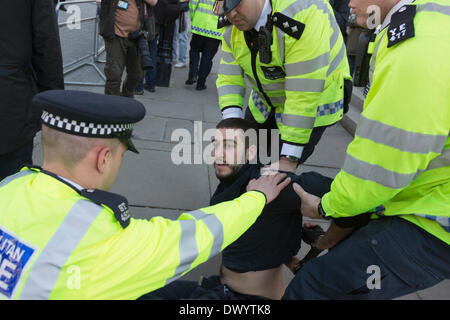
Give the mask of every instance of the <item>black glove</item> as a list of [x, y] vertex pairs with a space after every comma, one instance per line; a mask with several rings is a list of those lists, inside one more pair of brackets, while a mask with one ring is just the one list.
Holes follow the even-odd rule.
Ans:
[[324, 235], [325, 233], [323, 229], [318, 225], [315, 226], [311, 228], [307, 228], [303, 227], [302, 230], [302, 240], [309, 245], [310, 245], [316, 241], [319, 237]]

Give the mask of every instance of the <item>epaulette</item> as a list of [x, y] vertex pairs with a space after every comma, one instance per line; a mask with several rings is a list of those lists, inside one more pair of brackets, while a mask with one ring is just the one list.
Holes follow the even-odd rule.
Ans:
[[231, 25], [231, 22], [224, 16], [219, 16], [218, 22], [217, 29], [220, 29], [226, 26]]
[[118, 221], [124, 230], [129, 224], [131, 216], [130, 217], [128, 206], [128, 200], [124, 197], [120, 195], [100, 190], [94, 189], [84, 189], [80, 191], [80, 195], [86, 198], [99, 205], [102, 205], [107, 207], [113, 211], [115, 217]]
[[414, 23], [414, 19], [416, 12], [416, 5], [405, 5], [392, 15], [391, 20], [388, 31], [388, 48], [398, 43], [407, 39], [415, 36]]
[[275, 12], [271, 17], [273, 24], [287, 34], [296, 39], [299, 40], [305, 28], [305, 24], [302, 23], [279, 12]]

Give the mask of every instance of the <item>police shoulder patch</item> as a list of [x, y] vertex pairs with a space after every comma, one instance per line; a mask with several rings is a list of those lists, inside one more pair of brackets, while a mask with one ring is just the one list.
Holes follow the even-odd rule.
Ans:
[[94, 189], [84, 189], [79, 193], [84, 197], [99, 205], [104, 205], [111, 209], [114, 213], [115, 218], [119, 221], [120, 225], [125, 229], [129, 225], [131, 216], [129, 215], [128, 201], [126, 198], [120, 195], [100, 190]]
[[272, 16], [272, 21], [274, 25], [292, 37], [298, 40], [299, 40], [305, 28], [305, 24], [302, 23], [279, 12], [275, 12]]
[[388, 48], [400, 42], [415, 36], [414, 23], [414, 19], [416, 12], [416, 5], [405, 5], [392, 15], [390, 24], [388, 30]]

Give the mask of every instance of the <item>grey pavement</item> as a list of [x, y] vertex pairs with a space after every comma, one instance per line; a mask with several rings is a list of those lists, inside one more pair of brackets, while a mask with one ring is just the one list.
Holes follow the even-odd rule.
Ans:
[[[218, 106], [215, 83], [219, 60], [216, 54], [212, 72], [206, 83], [208, 88], [203, 91], [196, 91], [195, 86], [188, 86], [183, 83], [187, 78], [188, 68], [177, 69], [173, 68], [170, 88], [157, 87], [155, 93], [145, 92], [143, 96], [135, 96], [146, 106], [147, 114], [143, 121], [136, 126], [136, 144], [140, 152], [139, 156], [127, 151], [124, 157], [122, 166], [115, 184], [111, 191], [128, 197], [133, 217], [149, 219], [155, 216], [161, 216], [175, 220], [181, 212], [208, 206], [210, 198], [218, 183], [211, 165], [204, 164], [192, 164], [174, 165], [171, 155], [174, 148], [183, 146], [187, 156], [194, 160], [194, 151], [200, 148], [191, 141], [171, 141], [172, 134], [177, 130], [184, 129], [194, 134], [194, 124], [202, 125], [201, 134], [213, 127], [221, 118]], [[356, 120], [347, 118], [327, 130], [310, 159], [303, 165], [299, 167], [298, 173], [313, 170], [331, 177], [336, 175], [343, 163], [347, 146], [351, 142]], [[61, 34], [65, 64], [91, 52], [93, 40], [93, 25], [79, 30], [69, 30], [63, 26]], [[450, 299], [450, 279], [431, 288], [399, 298], [416, 300], [429, 299]], [[221, 259], [219, 255], [186, 274], [182, 279], [198, 280], [201, 275], [206, 276], [218, 274]], [[95, 70], [88, 65], [66, 75], [66, 81], [102, 82]], [[42, 164], [42, 151], [39, 135], [35, 139], [34, 161], [38, 165]], [[104, 88], [100, 86], [82, 86], [66, 85], [66, 89], [79, 90], [86, 90], [103, 93]], [[353, 97], [351, 112], [360, 113], [362, 100]], [[82, 11], [84, 17], [95, 13], [95, 6], [85, 4]], [[284, 267], [284, 280], [287, 285], [293, 277], [288, 269]], [[302, 258], [310, 247], [304, 243], [297, 257]], [[329, 224], [321, 220], [316, 222], [327, 230]], [[98, 67], [103, 71], [103, 63], [97, 63]], [[60, 22], [67, 18], [61, 13]], [[209, 142], [204, 141], [203, 149]], [[103, 53], [100, 58], [105, 58]]]

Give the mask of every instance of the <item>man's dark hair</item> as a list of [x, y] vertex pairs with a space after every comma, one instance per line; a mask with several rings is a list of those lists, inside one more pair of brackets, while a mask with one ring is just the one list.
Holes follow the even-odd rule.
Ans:
[[245, 148], [248, 149], [250, 144], [250, 138], [249, 131], [253, 131], [256, 135], [257, 131], [256, 126], [251, 122], [247, 120], [240, 118], [227, 118], [229, 119], [224, 119], [219, 122], [216, 126], [216, 129], [240, 129], [244, 131], [245, 139]]

